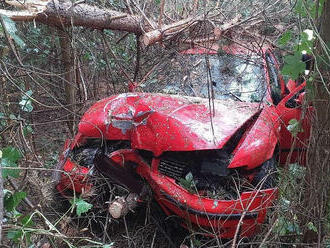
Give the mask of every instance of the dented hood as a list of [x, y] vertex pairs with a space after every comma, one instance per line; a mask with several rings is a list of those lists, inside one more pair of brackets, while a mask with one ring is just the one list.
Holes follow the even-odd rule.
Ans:
[[127, 93], [113, 96], [98, 102], [91, 107], [84, 115], [79, 125], [79, 132], [88, 137], [97, 137], [114, 140], [131, 140], [132, 148], [143, 149], [151, 151], [157, 156], [166, 151], [185, 151], [209, 149], [218, 149], [222, 147], [235, 132], [239, 128], [259, 110], [260, 104], [256, 103], [250, 103], [225, 100], [214, 100], [214, 113], [210, 115], [209, 100], [202, 98], [159, 94], [143, 93]]

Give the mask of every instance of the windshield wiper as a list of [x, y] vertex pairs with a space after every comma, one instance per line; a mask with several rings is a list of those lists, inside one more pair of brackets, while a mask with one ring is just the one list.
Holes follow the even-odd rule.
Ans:
[[244, 101], [242, 100], [237, 96], [233, 93], [229, 91], [225, 91], [225, 93], [230, 95], [234, 97], [236, 99], [242, 102]]
[[[220, 85], [220, 89], [223, 93], [224, 91], [224, 94], [233, 96], [234, 98], [242, 102], [244, 101], [242, 100], [237, 96], [233, 93], [222, 88], [220, 84], [219, 87]], [[214, 81], [212, 81], [212, 85], [215, 86], [217, 86], [217, 83]]]

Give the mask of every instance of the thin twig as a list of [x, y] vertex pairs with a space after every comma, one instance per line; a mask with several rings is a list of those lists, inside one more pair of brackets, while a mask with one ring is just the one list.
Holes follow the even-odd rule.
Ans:
[[164, 9], [165, 4], [165, 0], [161, 0], [160, 9], [160, 13], [159, 15], [158, 24], [159, 27], [160, 29], [163, 23]]
[[102, 31], [102, 35], [104, 42], [104, 43], [106, 46], [108, 50], [118, 64], [122, 72], [125, 76], [129, 82], [133, 82], [132, 81], [122, 65], [121, 64], [120, 62], [119, 64], [119, 60], [115, 54], [110, 47], [103, 32]]
[[148, 23], [152, 29], [156, 29], [156, 27], [152, 21], [148, 18], [144, 12], [135, 1], [136, 0], [129, 0], [132, 1], [135, 7], [136, 8], [137, 8], [143, 17]]
[[136, 35], [136, 62], [134, 74], [133, 81], [136, 82], [139, 72], [140, 66], [140, 51], [141, 49], [139, 35]]

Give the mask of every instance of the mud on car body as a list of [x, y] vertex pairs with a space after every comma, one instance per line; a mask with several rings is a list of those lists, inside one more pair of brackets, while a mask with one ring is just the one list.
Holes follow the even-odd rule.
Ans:
[[[58, 166], [66, 172], [61, 174], [56, 188], [67, 198], [73, 190], [77, 194], [92, 191], [93, 184], [88, 178], [96, 171], [101, 172], [110, 182], [123, 186], [134, 195], [136, 200], [143, 200], [144, 185], [150, 185], [154, 197], [166, 214], [179, 216], [185, 226], [200, 228], [223, 238], [232, 238], [240, 222], [240, 236], [247, 237], [254, 235], [260, 224], [264, 222], [267, 210], [272, 204], [277, 195], [276, 180], [276, 167], [279, 161], [286, 161], [293, 138], [286, 128], [291, 118], [300, 119], [301, 113], [299, 94], [304, 90], [304, 83], [288, 90], [279, 72], [279, 66], [270, 49], [261, 50], [259, 54], [239, 47], [231, 46], [215, 50], [205, 49], [191, 49], [178, 54], [167, 64], [162, 65], [168, 70], [160, 69], [156, 79], [157, 83], [141, 86], [144, 93], [134, 92], [111, 96], [96, 103], [83, 115], [78, 127], [78, 132], [74, 139], [67, 141]], [[309, 122], [303, 120], [304, 133], [298, 133], [298, 141], [290, 159], [297, 160], [309, 134]], [[295, 101], [295, 107], [287, 103]]]

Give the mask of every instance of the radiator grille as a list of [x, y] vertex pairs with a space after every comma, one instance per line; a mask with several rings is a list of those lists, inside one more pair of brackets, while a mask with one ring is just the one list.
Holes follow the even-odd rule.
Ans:
[[169, 177], [173, 178], [177, 180], [183, 177], [183, 175], [185, 171], [188, 166], [188, 164], [184, 162], [180, 161], [176, 161], [167, 159], [162, 159], [159, 164], [159, 165], [158, 169], [160, 173]]

